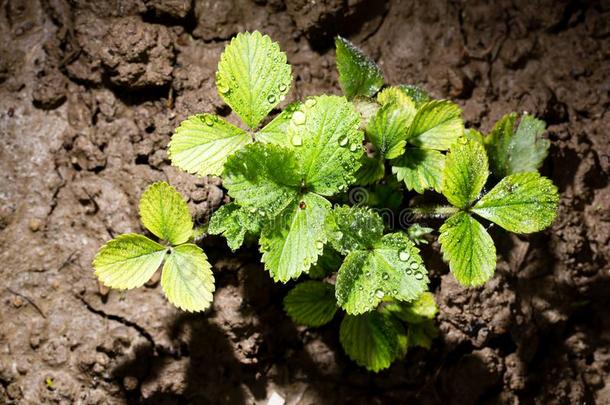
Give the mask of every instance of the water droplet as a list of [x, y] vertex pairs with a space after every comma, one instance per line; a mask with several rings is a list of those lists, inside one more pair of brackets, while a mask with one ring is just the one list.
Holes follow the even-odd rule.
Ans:
[[399, 258], [400, 260], [405, 262], [409, 260], [411, 256], [409, 252], [407, 251], [403, 251], [399, 253]]
[[302, 137], [301, 139], [300, 135], [294, 135], [291, 140], [291, 143], [295, 146], [301, 146], [302, 144]]
[[230, 92], [230, 89], [228, 85], [223, 82], [217, 82], [217, 87], [218, 91], [222, 94], [226, 94]]
[[252, 213], [256, 213], [257, 212], [257, 208], [256, 207], [252, 207], [248, 210]]
[[383, 273], [382, 278], [383, 280], [387, 280], [389, 279], [389, 275], [387, 273]]
[[365, 288], [361, 285], [358, 287], [359, 291], [363, 291], [364, 289]]
[[305, 103], [306, 106], [311, 108], [311, 107], [315, 106], [316, 102], [317, 102], [315, 98], [310, 98], [306, 100]]
[[412, 276], [413, 272], [411, 269], [407, 269], [406, 271], [406, 275], [410, 276], [411, 274]]
[[357, 144], [353, 144], [349, 146], [351, 147], [349, 148], [351, 152], [355, 152], [357, 151], [359, 146]]
[[316, 246], [318, 249], [322, 249], [324, 247], [324, 243], [321, 241], [317, 241], [316, 244]]
[[459, 139], [458, 137], [458, 142], [463, 145], [467, 144], [467, 139], [464, 137], [460, 137]]
[[339, 139], [339, 146], [343, 147], [347, 146], [349, 140], [348, 137], [343, 137]]
[[207, 114], [204, 118], [205, 123], [209, 126], [213, 126], [214, 125], [214, 121], [212, 117], [208, 115]]
[[369, 270], [367, 273], [366, 271], [366, 277], [369, 277], [370, 278], [372, 274], [371, 273]]
[[302, 111], [298, 110], [293, 113], [292, 119], [296, 125], [300, 125], [304, 124], [306, 120], [306, 116], [305, 115]]
[[267, 98], [267, 101], [270, 103], [275, 103], [276, 101], [276, 96], [274, 94], [270, 94]]
[[393, 289], [392, 292], [392, 293], [394, 296], [398, 294], [398, 290], [397, 289]]
[[375, 293], [376, 297], [382, 299], [385, 295], [384, 291], [380, 289], [377, 289]]
[[415, 278], [418, 280], [422, 280], [424, 277], [423, 273], [422, 273], [418, 271], [415, 274]]
[[419, 264], [417, 262], [414, 262], [410, 263], [410, 268], [414, 270], [418, 269], [419, 268]]
[[287, 90], [287, 86], [286, 85], [282, 83], [283, 84], [279, 84], [278, 89], [279, 91], [283, 93], [284, 92]]

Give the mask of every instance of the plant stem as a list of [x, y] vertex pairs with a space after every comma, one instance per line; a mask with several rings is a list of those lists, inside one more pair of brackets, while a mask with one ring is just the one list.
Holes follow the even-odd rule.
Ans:
[[427, 207], [421, 207], [407, 208], [416, 218], [446, 218], [458, 212], [460, 210], [456, 207], [452, 206], [431, 206]]

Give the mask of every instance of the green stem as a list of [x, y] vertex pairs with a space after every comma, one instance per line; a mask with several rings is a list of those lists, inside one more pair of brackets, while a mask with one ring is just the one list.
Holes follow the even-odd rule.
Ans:
[[452, 206], [430, 206], [428, 207], [421, 207], [407, 208], [416, 218], [446, 218], [458, 212], [459, 208]]

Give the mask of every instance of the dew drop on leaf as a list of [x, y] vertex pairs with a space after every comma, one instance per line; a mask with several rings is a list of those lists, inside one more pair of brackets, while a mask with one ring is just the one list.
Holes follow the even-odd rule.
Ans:
[[419, 264], [417, 262], [413, 262], [410, 264], [410, 268], [414, 270], [415, 270], [419, 268]]
[[302, 137], [301, 139], [300, 135], [294, 135], [291, 140], [291, 143], [295, 146], [301, 146], [302, 144]]
[[275, 103], [276, 99], [276, 96], [274, 94], [270, 94], [267, 98], [267, 101], [270, 103]]
[[398, 294], [398, 290], [397, 289], [393, 289], [392, 292], [393, 295], [397, 295]]
[[298, 110], [293, 113], [292, 119], [296, 125], [301, 125], [305, 123], [306, 118], [305, 114], [301, 111]]
[[411, 269], [407, 269], [406, 272], [406, 274], [410, 276], [411, 274], [412, 276], [413, 272]]
[[280, 85], [279, 83], [278, 90], [283, 93], [284, 92], [287, 90], [287, 86], [285, 84], [281, 83]]
[[371, 277], [371, 275], [372, 275], [370, 271], [369, 271], [367, 272], [366, 273], [366, 277]]
[[399, 259], [404, 262], [405, 262], [409, 260], [411, 256], [409, 252], [407, 251], [401, 251], [399, 255]]
[[343, 137], [339, 139], [339, 146], [343, 147], [347, 146], [349, 140], [348, 137]]
[[389, 277], [388, 273], [383, 273], [382, 278], [384, 280], [388, 280], [389, 278]]
[[214, 121], [211, 116], [205, 116], [204, 120], [206, 124], [206, 125], [211, 126], [215, 125], [214, 124]]
[[458, 138], [458, 142], [463, 145], [467, 144], [467, 138], [463, 137], [459, 137], [461, 138]]
[[382, 298], [386, 295], [385, 294], [383, 290], [379, 289], [377, 289], [375, 293], [376, 297], [381, 299]]
[[311, 107], [315, 106], [317, 101], [313, 98], [310, 98], [306, 100], [305, 103], [306, 106], [311, 108]]
[[325, 244], [321, 241], [317, 241], [316, 243], [316, 247], [319, 249], [322, 249], [324, 245]]
[[349, 149], [350, 149], [351, 152], [356, 152], [358, 149], [358, 145], [356, 144], [352, 144]]
[[416, 272], [415, 273], [415, 278], [418, 280], [422, 280], [424, 276], [422, 272], [418, 271]]

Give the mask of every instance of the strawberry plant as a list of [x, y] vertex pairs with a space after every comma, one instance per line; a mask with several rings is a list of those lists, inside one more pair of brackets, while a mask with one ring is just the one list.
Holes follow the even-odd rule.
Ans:
[[[380, 67], [343, 37], [336, 40], [339, 83], [345, 96], [319, 95], [288, 105], [271, 120], [266, 118], [287, 95], [293, 78], [286, 56], [268, 36], [255, 32], [237, 34], [221, 56], [216, 77], [217, 93], [245, 125], [237, 127], [221, 117], [206, 113], [188, 117], [175, 131], [168, 148], [172, 164], [193, 175], [219, 175], [232, 201], [214, 212], [205, 232], [224, 236], [233, 251], [245, 244], [257, 243], [265, 269], [276, 282], [297, 282], [284, 299], [285, 310], [296, 323], [316, 327], [329, 323], [341, 312], [340, 341], [350, 359], [374, 372], [388, 367], [412, 346], [429, 347], [437, 332], [433, 322], [437, 310], [433, 296], [428, 290], [429, 276], [417, 245], [428, 242], [433, 229], [401, 219], [445, 219], [439, 230], [440, 248], [452, 274], [465, 287], [481, 286], [495, 274], [496, 250], [485, 223], [494, 223], [509, 232], [524, 234], [540, 231], [551, 225], [558, 205], [557, 187], [537, 172], [548, 152], [548, 142], [542, 136], [546, 124], [531, 116], [510, 114], [501, 119], [487, 136], [465, 127], [459, 106], [451, 101], [433, 99], [424, 90], [412, 85], [386, 85]], [[163, 264], [161, 285], [170, 302], [187, 311], [202, 311], [210, 305], [214, 288], [211, 267], [201, 249], [193, 243], [193, 225], [184, 199], [166, 183], [155, 183], [144, 193], [139, 207], [143, 225], [164, 243], [133, 234], [119, 236], [100, 249], [93, 264], [100, 281], [111, 288], [127, 289], [141, 286]]]

